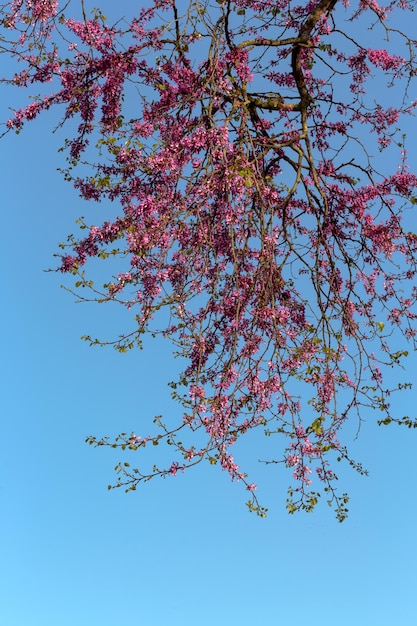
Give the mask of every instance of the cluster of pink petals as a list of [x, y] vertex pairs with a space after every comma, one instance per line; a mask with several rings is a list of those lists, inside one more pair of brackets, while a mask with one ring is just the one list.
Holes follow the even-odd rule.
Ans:
[[[66, 174], [84, 199], [119, 206], [118, 217], [83, 227], [82, 235], [66, 242], [59, 269], [76, 277], [76, 286], [93, 288], [93, 300], [118, 302], [135, 313], [135, 331], [113, 343], [122, 351], [137, 344], [145, 331], [170, 339], [185, 363], [180, 379], [173, 383], [173, 396], [184, 407], [177, 427], [169, 428], [157, 418], [158, 435], [122, 437], [120, 445], [134, 449], [167, 441], [183, 458], [149, 474], [135, 473], [126, 480], [133, 484], [154, 474], [174, 475], [206, 458], [246, 485], [256, 504], [255, 489], [230, 452], [242, 435], [255, 428], [284, 436], [285, 446], [279, 461], [290, 467], [303, 505], [314, 476], [333, 494], [334, 474], [326, 458], [341, 449], [336, 436], [349, 414], [370, 403], [387, 412], [389, 403], [381, 404], [384, 364], [393, 365], [399, 358], [378, 329], [386, 325], [413, 341], [417, 290], [411, 286], [417, 272], [417, 238], [403, 226], [403, 209], [415, 201], [417, 177], [407, 168], [403, 145], [393, 171], [380, 172], [358, 138], [368, 135], [378, 148], [392, 149], [401, 116], [411, 113], [414, 105], [387, 106], [366, 97], [369, 80], [390, 75], [404, 87], [415, 69], [412, 58], [354, 43], [359, 36], [354, 32], [345, 51], [339, 49], [338, 10], [327, 0], [295, 4], [285, 0], [233, 0], [227, 20], [219, 4], [208, 21], [202, 19], [193, 2], [177, 11], [172, 0], [155, 0], [121, 25], [108, 26], [103, 15], [58, 17], [60, 3], [47, 0], [14, 1], [9, 5], [6, 27], [18, 33], [10, 48], [20, 66], [9, 83], [24, 88], [42, 85], [42, 95], [16, 111], [6, 125], [17, 131], [47, 109], [59, 104], [66, 120], [76, 120], [73, 136], [67, 140], [69, 164]], [[91, 259], [111, 259], [110, 279], [99, 290], [83, 274]], [[384, 22], [387, 11], [374, 0], [362, 0], [351, 18]], [[336, 76], [348, 76], [345, 91], [338, 92]], [[374, 357], [374, 343], [379, 341], [381, 357]], [[60, 31], [65, 32], [65, 43], [57, 43]]]

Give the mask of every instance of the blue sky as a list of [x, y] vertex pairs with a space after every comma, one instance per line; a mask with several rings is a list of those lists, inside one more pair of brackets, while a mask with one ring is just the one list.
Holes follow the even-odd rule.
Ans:
[[[0, 142], [3, 211], [1, 256], [2, 320], [0, 475], [0, 624], [6, 626], [160, 626], [283, 624], [392, 626], [417, 623], [417, 570], [415, 452], [417, 432], [396, 427], [376, 428], [374, 414], [366, 415], [357, 442], [351, 435], [351, 452], [371, 473], [364, 479], [347, 468], [340, 471], [341, 487], [351, 494], [349, 519], [340, 525], [323, 502], [313, 514], [288, 515], [285, 510], [286, 489], [291, 478], [282, 467], [261, 471], [263, 500], [270, 510], [266, 521], [246, 512], [244, 491], [216, 467], [201, 464], [195, 471], [172, 479], [151, 481], [130, 495], [120, 490], [107, 491], [107, 484], [114, 479], [113, 467], [121, 457], [108, 449], [93, 449], [84, 443], [86, 435], [115, 435], [124, 430], [142, 432], [153, 415], [173, 410], [165, 383], [176, 366], [166, 346], [150, 341], [144, 350], [121, 355], [111, 349], [90, 348], [78, 338], [83, 334], [117, 334], [124, 323], [121, 311], [91, 304], [74, 305], [72, 297], [60, 288], [62, 276], [42, 271], [53, 266], [57, 243], [75, 230], [74, 221], [80, 214], [91, 215], [100, 208], [85, 206], [55, 169], [64, 163], [57, 151], [63, 136], [51, 135], [52, 121], [46, 117], [27, 127], [19, 137], [10, 134]], [[416, 417], [414, 390], [397, 398], [400, 413]], [[415, 378], [417, 359], [411, 354], [408, 360], [409, 380]]]

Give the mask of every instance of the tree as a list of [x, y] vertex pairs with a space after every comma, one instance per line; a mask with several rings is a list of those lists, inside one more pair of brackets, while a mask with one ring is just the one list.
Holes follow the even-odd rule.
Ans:
[[[171, 384], [173, 398], [183, 406], [180, 423], [168, 426], [161, 417], [155, 418], [156, 431], [152, 435], [121, 434], [116, 440], [88, 438], [88, 443], [135, 450], [166, 442], [174, 453], [164, 468], [131, 469], [128, 463], [119, 463], [117, 485], [131, 490], [151, 477], [173, 475], [206, 460], [218, 464], [250, 491], [249, 509], [264, 517], [266, 510], [258, 501], [254, 485], [232, 457], [233, 445], [254, 427], [282, 437], [282, 453], [264, 462], [286, 464], [295, 481], [286, 504], [289, 512], [314, 509], [323, 490], [341, 522], [346, 517], [348, 496], [336, 492], [334, 462], [344, 460], [363, 473], [340, 440], [340, 431], [346, 420], [361, 420], [362, 411], [377, 410], [378, 423], [417, 426], [410, 418], [393, 415], [383, 373], [406, 357], [405, 340], [415, 349], [417, 235], [407, 229], [407, 212], [416, 202], [417, 177], [409, 169], [401, 119], [415, 111], [408, 92], [416, 70], [416, 42], [397, 26], [397, 17], [413, 9], [414, 0], [393, 0], [384, 8], [374, 0], [361, 0], [350, 9], [348, 0], [186, 0], [150, 0], [134, 15], [119, 18], [112, 26], [100, 10], [51, 0], [14, 0], [1, 8], [2, 50], [16, 61], [15, 74], [3, 80], [26, 90], [37, 84], [41, 93], [7, 120], [7, 130], [20, 131], [25, 123], [52, 107], [61, 105], [72, 136], [65, 141], [69, 164], [64, 174], [86, 200], [117, 203], [120, 216], [99, 226], [80, 221], [82, 233], [61, 245], [60, 272], [75, 275], [74, 290], [82, 300], [119, 303], [134, 314], [133, 331], [109, 342], [85, 337], [91, 344], [110, 343], [121, 352], [140, 345], [143, 333], [163, 335], [185, 363], [182, 375]], [[100, 288], [84, 273], [90, 258], [104, 259], [109, 265], [110, 280]]]

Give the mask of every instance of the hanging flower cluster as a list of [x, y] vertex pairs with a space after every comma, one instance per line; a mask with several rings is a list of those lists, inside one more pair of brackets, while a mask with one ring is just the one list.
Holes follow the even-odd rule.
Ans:
[[[156, 435], [120, 435], [116, 440], [89, 438], [89, 443], [137, 450], [166, 441], [177, 456], [161, 468], [131, 470], [127, 462], [118, 465], [118, 484], [134, 490], [138, 483], [157, 475], [174, 475], [207, 459], [244, 484], [251, 495], [248, 507], [264, 517], [253, 483], [235, 461], [231, 451], [240, 437], [256, 427], [281, 437], [282, 449], [268, 462], [287, 465], [296, 484], [289, 489], [288, 511], [313, 510], [323, 488], [340, 521], [346, 518], [348, 495], [336, 493], [333, 460], [345, 460], [362, 472], [341, 442], [341, 429], [347, 420], [360, 420], [363, 411], [377, 408], [383, 422], [413, 423], [393, 415], [382, 375], [385, 367], [399, 364], [407, 352], [393, 348], [403, 337], [414, 345], [416, 333], [416, 301], [417, 237], [405, 224], [406, 210], [414, 205], [417, 176], [409, 170], [399, 120], [413, 112], [416, 105], [409, 99], [410, 82], [416, 73], [416, 42], [390, 23], [396, 15], [412, 8], [412, 2], [393, 0], [386, 8], [365, 0], [354, 10], [339, 0], [226, 0], [187, 2], [156, 0], [111, 27], [100, 10], [88, 16], [82, 1], [80, 15], [66, 16], [71, 6], [45, 0], [17, 0], [1, 8], [2, 38], [10, 54], [20, 63], [9, 83], [22, 87], [51, 83], [51, 90], [15, 112], [6, 126], [19, 132], [25, 123], [56, 104], [65, 106], [65, 119], [78, 118], [76, 133], [66, 141], [69, 163], [66, 175], [86, 200], [118, 203], [119, 218], [96, 225], [82, 224], [84, 236], [64, 243], [59, 270], [76, 276], [75, 287], [88, 287], [97, 302], [119, 302], [134, 313], [135, 329], [113, 343], [121, 352], [139, 344], [144, 332], [159, 333], [172, 343], [185, 364], [179, 380], [172, 382], [173, 396], [183, 407], [178, 424], [171, 426], [156, 417]], [[90, 258], [113, 259], [121, 270], [99, 289], [84, 273]], [[394, 53], [380, 47], [389, 32]], [[396, 96], [384, 102], [388, 86], [395, 84]]]

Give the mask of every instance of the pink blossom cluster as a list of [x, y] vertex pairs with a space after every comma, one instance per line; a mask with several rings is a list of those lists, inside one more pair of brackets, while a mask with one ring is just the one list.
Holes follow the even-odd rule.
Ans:
[[[58, 3], [44, 0], [16, 1], [9, 6], [8, 30], [17, 29], [10, 51], [20, 64], [9, 83], [17, 87], [42, 86], [42, 95], [16, 110], [7, 127], [16, 130], [57, 104], [74, 131], [66, 143], [69, 163], [65, 174], [85, 200], [97, 201], [92, 225], [82, 222], [82, 232], [62, 245], [60, 272], [74, 274], [75, 286], [92, 290], [92, 300], [117, 302], [134, 313], [134, 330], [113, 343], [121, 352], [140, 344], [145, 332], [170, 340], [185, 366], [177, 381], [171, 383], [173, 396], [183, 407], [177, 426], [155, 417], [156, 435], [121, 437], [113, 445], [135, 450], [167, 442], [181, 458], [146, 473], [120, 466], [120, 483], [131, 487], [155, 475], [174, 475], [206, 459], [243, 483], [251, 495], [250, 508], [263, 515], [253, 484], [238, 464], [238, 440], [252, 429], [263, 428], [267, 435], [281, 435], [288, 446], [277, 459], [291, 469], [300, 497], [298, 508], [312, 509], [316, 496], [308, 492], [314, 478], [338, 504], [330, 460], [333, 452], [348, 459], [336, 437], [343, 423], [363, 406], [391, 411], [383, 393], [384, 364], [396, 364], [405, 351], [391, 352], [385, 339], [391, 331], [411, 342], [415, 341], [417, 236], [405, 229], [403, 215], [416, 201], [417, 176], [408, 169], [404, 144], [397, 132], [402, 116], [412, 114], [416, 105], [395, 106], [369, 90], [369, 79], [387, 80], [386, 73], [405, 91], [417, 64], [406, 51], [413, 41], [403, 35], [403, 50], [371, 49], [359, 34], [376, 21], [385, 36], [387, 10], [373, 1], [362, 1], [352, 10], [344, 2], [349, 19], [329, 0], [317, 0], [296, 4], [287, 0], [240, 0], [211, 6], [210, 21], [190, 2], [180, 9], [170, 0], [152, 0], [133, 17], [109, 26], [102, 15], [58, 17]], [[100, 289], [85, 276], [92, 259], [110, 260], [108, 279]], [[376, 167], [372, 156], [375, 148], [398, 149], [398, 167]], [[404, 0], [392, 0], [391, 9], [405, 6]], [[112, 202], [111, 220], [106, 212]]]
[[386, 71], [393, 70], [391, 69], [398, 70], [406, 62], [404, 58], [388, 53], [388, 51], [383, 49], [379, 50], [371, 49], [367, 49], [367, 56], [370, 62], [374, 64], [377, 67], [382, 69]]

